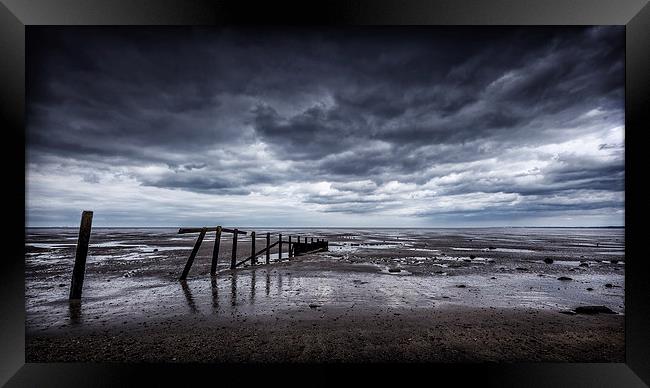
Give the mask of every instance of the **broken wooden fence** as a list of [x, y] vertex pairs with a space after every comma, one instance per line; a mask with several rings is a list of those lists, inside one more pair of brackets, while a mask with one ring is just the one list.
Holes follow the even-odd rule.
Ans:
[[[257, 256], [265, 253], [266, 264], [270, 264], [270, 250], [278, 244], [278, 260], [282, 260], [282, 244], [288, 244], [288, 257], [321, 251], [328, 250], [328, 242], [324, 240], [311, 238], [311, 242], [307, 242], [307, 236], [301, 243], [301, 237], [297, 235], [297, 242], [292, 241], [292, 236], [288, 236], [288, 241], [284, 241], [280, 233], [277, 242], [271, 244], [271, 234], [266, 232], [266, 247], [256, 252], [256, 233], [251, 231], [251, 255], [240, 262], [236, 262], [238, 236], [248, 234], [243, 230], [218, 227], [187, 228], [180, 228], [178, 234], [193, 233], [200, 233], [191, 252], [180, 279], [185, 281], [202, 242], [207, 232], [215, 231], [215, 243], [212, 254], [211, 275], [216, 275], [217, 264], [222, 233], [231, 233], [233, 238], [230, 269], [234, 269], [238, 266], [250, 260], [252, 265], [256, 265]], [[93, 211], [83, 211], [81, 219], [69, 297], [69, 301], [80, 301], [82, 293], [86, 261], [92, 226]]]
[[251, 255], [238, 262], [237, 261], [238, 235], [248, 235], [245, 231], [218, 226], [216, 227], [180, 228], [177, 234], [199, 233], [197, 239], [179, 280], [184, 280], [186, 279], [206, 233], [212, 231], [216, 231], [210, 273], [212, 276], [216, 275], [221, 236], [223, 232], [232, 234], [232, 247], [230, 269], [234, 269], [250, 260], [252, 266], [256, 265], [258, 256], [265, 254], [266, 264], [270, 264], [271, 254], [271, 249], [278, 245], [278, 261], [282, 260], [282, 246], [287, 243], [288, 251], [288, 259], [294, 256], [328, 250], [328, 242], [321, 239], [316, 240], [312, 237], [309, 243], [306, 236], [301, 243], [301, 236], [297, 236], [297, 242], [292, 241], [292, 236], [288, 236], [288, 240], [283, 240], [282, 235], [279, 233], [277, 242], [271, 243], [271, 232], [266, 232], [266, 246], [260, 250], [256, 252], [256, 232], [251, 232]]

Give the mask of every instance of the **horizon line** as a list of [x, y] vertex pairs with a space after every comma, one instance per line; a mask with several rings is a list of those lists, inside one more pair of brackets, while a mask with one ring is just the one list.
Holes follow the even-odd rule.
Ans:
[[[419, 226], [403, 226], [399, 227], [387, 226], [252, 226], [230, 226], [233, 227], [242, 228], [279, 229], [283, 228], [288, 229], [468, 229], [491, 228], [561, 228], [565, 229], [588, 228], [625, 228], [625, 225], [586, 226], [443, 226], [429, 226], [425, 227]], [[133, 228], [137, 229], [152, 228], [164, 229], [185, 228], [200, 228], [203, 226], [151, 226], [141, 225], [139, 226], [93, 226], [93, 228]], [[25, 228], [78, 228], [78, 226], [25, 226]]]

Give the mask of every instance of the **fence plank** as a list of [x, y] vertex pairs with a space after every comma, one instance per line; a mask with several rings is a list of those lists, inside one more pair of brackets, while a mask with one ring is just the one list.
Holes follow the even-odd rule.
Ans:
[[253, 265], [253, 267], [256, 263], [256, 255], [255, 248], [256, 244], [255, 240], [256, 238], [256, 234], [253, 230], [253, 232], [251, 232], [251, 236], [252, 240], [251, 245], [251, 265]]
[[213, 250], [211, 268], [211, 272], [210, 272], [213, 277], [216, 273], [218, 258], [219, 251], [220, 247], [220, 240], [221, 236], [222, 228], [221, 226], [217, 226], [216, 231], [215, 241]]
[[[217, 227], [209, 227], [205, 228], [199, 227], [195, 227], [191, 228], [180, 228], [177, 234], [197, 233], [201, 232], [204, 229], [208, 232], [217, 230]], [[239, 229], [222, 228], [222, 232], [231, 233], [243, 234], [243, 235], [247, 234], [247, 232], [238, 230]]]
[[270, 232], [267, 232], [266, 237], [266, 264], [269, 264], [270, 262]]
[[75, 262], [72, 275], [70, 292], [69, 297], [70, 300], [76, 300], [81, 299], [83, 283], [85, 272], [85, 268], [89, 241], [91, 232], [93, 212], [91, 211], [83, 211], [81, 217], [80, 226], [76, 251]]
[[231, 264], [230, 268], [233, 269], [236, 267], [236, 259], [237, 243], [238, 231], [239, 230], [235, 229], [233, 235], [232, 247]]
[[278, 261], [280, 261], [282, 257], [282, 234], [279, 234], [278, 247], [279, 247], [278, 256]]
[[260, 254], [267, 252], [267, 254], [270, 250], [270, 248], [272, 248], [278, 244], [277, 240], [276, 242], [272, 244], [267, 247], [260, 249], [262, 250], [257, 251], [255, 255], [257, 256], [262, 255]]
[[185, 280], [187, 277], [196, 255], [197, 254], [204, 237], [206, 233], [206, 228], [204, 228], [200, 233], [196, 241], [193, 249], [189, 257], [182, 274], [179, 280]]

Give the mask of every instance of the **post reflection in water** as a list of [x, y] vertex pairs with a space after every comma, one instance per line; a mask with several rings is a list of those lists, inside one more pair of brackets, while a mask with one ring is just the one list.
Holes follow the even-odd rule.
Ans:
[[213, 309], [215, 312], [218, 311], [219, 306], [218, 295], [217, 279], [216, 276], [212, 276], [211, 279], [212, 302]]
[[266, 296], [269, 296], [270, 292], [270, 273], [268, 269], [266, 269], [266, 286], [265, 290], [266, 292]]
[[197, 308], [190, 289], [186, 281], [181, 279], [180, 283], [187, 302], [190, 309], [192, 313], [198, 313], [198, 309]]
[[[209, 304], [210, 302], [212, 313], [223, 313], [228, 310], [235, 312], [246, 306], [255, 306], [259, 301], [259, 297], [257, 293], [262, 291], [261, 284], [258, 288], [258, 271], [264, 271], [265, 282], [264, 289], [265, 294], [268, 298], [271, 292], [272, 282], [272, 271], [276, 271], [276, 276], [278, 295], [282, 295], [282, 291], [287, 282], [292, 283], [293, 281], [290, 275], [284, 274], [280, 271], [267, 269], [256, 268], [247, 270], [233, 271], [226, 276], [230, 276], [230, 303], [226, 300], [229, 294], [224, 292], [223, 288], [220, 293], [219, 287], [222, 281], [227, 283], [227, 279], [217, 276], [210, 277], [210, 283], [211, 301], [208, 302], [209, 294], [206, 299], [201, 296], [204, 292], [208, 292], [207, 288], [202, 288], [202, 281], [196, 280], [193, 291], [187, 281], [179, 281], [190, 312], [196, 314], [201, 313], [201, 308], [202, 300]], [[73, 309], [71, 304], [70, 312], [71, 318], [74, 319], [79, 317], [79, 309]], [[251, 282], [249, 291], [247, 282]], [[195, 293], [200, 293], [197, 300]], [[248, 292], [248, 297], [243, 294]], [[288, 275], [288, 280], [284, 278]], [[239, 291], [242, 295], [238, 295]]]
[[256, 271], [254, 268], [251, 272], [251, 284], [250, 303], [253, 304], [254, 302], [255, 297], [256, 277]]
[[70, 301], [69, 302], [69, 314], [71, 323], [76, 324], [82, 323], [81, 322], [81, 301], [79, 300], [72, 300]]
[[233, 271], [231, 275], [231, 306], [233, 306], [233, 307], [237, 305], [236, 297], [237, 293], [237, 276], [235, 271]]

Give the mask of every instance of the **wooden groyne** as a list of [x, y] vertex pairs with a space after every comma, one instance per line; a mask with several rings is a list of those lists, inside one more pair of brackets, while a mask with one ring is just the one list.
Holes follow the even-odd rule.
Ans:
[[[238, 236], [248, 234], [248, 232], [239, 230], [235, 228], [225, 228], [221, 226], [215, 227], [179, 228], [178, 234], [199, 233], [179, 280], [186, 280], [203, 240], [208, 232], [215, 232], [215, 241], [212, 254], [210, 275], [216, 277], [216, 273], [221, 239], [223, 233], [232, 234], [232, 249], [230, 261], [230, 269], [234, 269], [249, 261], [252, 266], [258, 265], [257, 258], [263, 254], [267, 265], [271, 263], [271, 249], [278, 245], [277, 261], [282, 261], [283, 245], [287, 244], [288, 258], [328, 250], [328, 241], [310, 237], [306, 237], [289, 235], [285, 241], [280, 233], [276, 241], [271, 243], [272, 237], [270, 232], [266, 232], [266, 246], [260, 250], [256, 252], [256, 231], [250, 232], [251, 240], [250, 255], [237, 263]], [[72, 275], [69, 299], [72, 302], [81, 300], [86, 261], [91, 233], [93, 213], [92, 211], [83, 211], [81, 219], [74, 266]], [[295, 236], [298, 240], [293, 240]]]
[[[232, 248], [230, 262], [230, 269], [235, 269], [249, 261], [252, 266], [257, 265], [257, 258], [263, 254], [265, 258], [265, 264], [271, 264], [271, 249], [278, 245], [277, 261], [282, 260], [283, 246], [286, 244], [289, 259], [296, 256], [328, 250], [328, 241], [320, 239], [314, 241], [314, 237], [293, 236], [289, 235], [285, 241], [281, 233], [278, 234], [277, 241], [271, 243], [272, 237], [270, 232], [266, 232], [266, 246], [258, 251], [256, 251], [256, 232], [251, 230], [250, 234], [251, 238], [250, 255], [237, 263], [238, 235], [246, 235], [249, 233], [235, 228], [225, 228], [221, 226], [216, 227], [204, 227], [182, 228], [178, 229], [178, 234], [199, 233], [193, 249], [189, 257], [179, 280], [186, 280], [195, 258], [202, 243], [205, 237], [206, 233], [215, 231], [215, 240], [212, 255], [211, 276], [215, 276], [217, 267], [221, 236], [223, 232], [232, 234]], [[298, 237], [295, 242], [292, 237]]]

